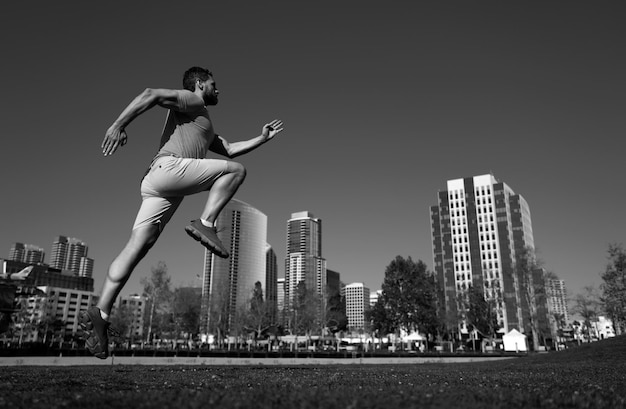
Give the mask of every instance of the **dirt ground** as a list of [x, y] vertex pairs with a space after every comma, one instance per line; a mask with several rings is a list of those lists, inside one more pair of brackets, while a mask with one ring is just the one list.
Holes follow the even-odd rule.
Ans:
[[0, 408], [55, 408], [59, 407], [96, 408], [126, 407], [139, 408], [384, 408], [598, 408], [626, 408], [626, 335], [568, 350], [501, 361], [472, 363], [379, 365], [230, 367], [222, 366], [87, 366], [53, 367], [18, 366], [0, 368]]

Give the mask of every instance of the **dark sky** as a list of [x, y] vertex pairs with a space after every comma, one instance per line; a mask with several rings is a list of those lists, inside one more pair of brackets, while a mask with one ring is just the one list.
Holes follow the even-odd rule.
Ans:
[[[599, 273], [605, 269], [608, 244], [626, 242], [624, 141], [626, 94], [626, 6], [621, 2], [415, 2], [400, 7], [393, 2], [167, 2], [40, 2], [9, 2], [0, 16], [2, 41], [2, 121], [4, 197], [0, 205], [0, 256], [7, 256], [13, 241], [37, 244], [48, 252], [57, 234], [85, 240], [95, 264], [96, 292], [100, 289], [108, 265], [127, 241], [140, 200], [139, 181], [157, 148], [165, 111], [159, 107], [147, 112], [128, 127], [129, 143], [110, 158], [101, 156], [100, 144], [107, 128], [131, 100], [146, 87], [180, 88], [183, 71], [194, 64], [211, 68], [221, 92], [219, 105], [210, 110], [217, 132], [234, 142], [258, 135], [263, 124], [277, 117], [285, 121], [285, 131], [271, 142], [238, 160], [248, 168], [248, 178], [236, 196], [268, 215], [268, 240], [277, 252], [282, 277], [287, 218], [294, 212], [307, 210], [323, 220], [323, 255], [345, 283], [363, 282], [373, 290], [380, 288], [386, 266], [397, 254], [423, 260], [432, 269], [429, 209], [448, 180], [490, 173], [527, 199], [532, 215], [535, 242], [546, 268], [564, 279], [572, 295], [585, 285], [600, 285]], [[166, 263], [176, 285], [197, 285], [202, 270], [203, 248], [186, 236], [183, 226], [200, 215], [206, 196], [187, 197], [150, 255], [139, 265], [123, 294], [141, 291], [139, 279], [161, 260]]]

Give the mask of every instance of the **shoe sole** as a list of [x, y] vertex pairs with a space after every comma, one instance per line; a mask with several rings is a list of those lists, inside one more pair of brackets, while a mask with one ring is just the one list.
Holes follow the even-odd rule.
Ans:
[[[91, 336], [94, 330], [92, 321], [87, 311], [84, 311], [79, 314], [79, 324], [83, 331], [84, 336], [85, 344], [90, 353], [96, 357], [100, 359], [105, 359], [108, 357], [108, 353], [104, 351], [98, 352], [92, 352], [99, 347], [99, 342], [97, 339], [97, 335]], [[90, 339], [95, 339], [95, 344], [90, 343]]]
[[229, 257], [228, 253], [223, 253], [216, 244], [210, 241], [192, 226], [188, 226], [184, 229], [190, 237], [199, 242], [206, 248], [214, 254], [222, 258], [227, 258]]

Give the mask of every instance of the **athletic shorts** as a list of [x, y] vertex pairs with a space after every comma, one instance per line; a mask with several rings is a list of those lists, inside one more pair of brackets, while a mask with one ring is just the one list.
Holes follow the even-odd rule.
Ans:
[[228, 161], [216, 159], [200, 159], [182, 158], [171, 156], [163, 156], [155, 159], [151, 165], [141, 184], [142, 203], [136, 218], [133, 229], [157, 223], [161, 232], [169, 221], [185, 196], [209, 190], [217, 179], [228, 172]]

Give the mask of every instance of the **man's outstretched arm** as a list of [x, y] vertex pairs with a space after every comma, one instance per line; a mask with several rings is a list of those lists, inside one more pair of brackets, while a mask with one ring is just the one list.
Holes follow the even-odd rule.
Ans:
[[225, 156], [231, 158], [242, 155], [253, 150], [271, 139], [283, 130], [283, 122], [279, 120], [274, 120], [263, 126], [262, 134], [256, 137], [246, 141], [230, 143], [226, 140], [218, 135], [214, 140], [209, 150]]
[[126, 145], [127, 137], [125, 130], [126, 126], [134, 120], [138, 116], [156, 105], [159, 105], [168, 108], [176, 108], [177, 100], [177, 93], [175, 90], [161, 89], [153, 89], [147, 88], [130, 103], [106, 132], [104, 139], [101, 146], [103, 151], [104, 156], [112, 155], [119, 147]]

